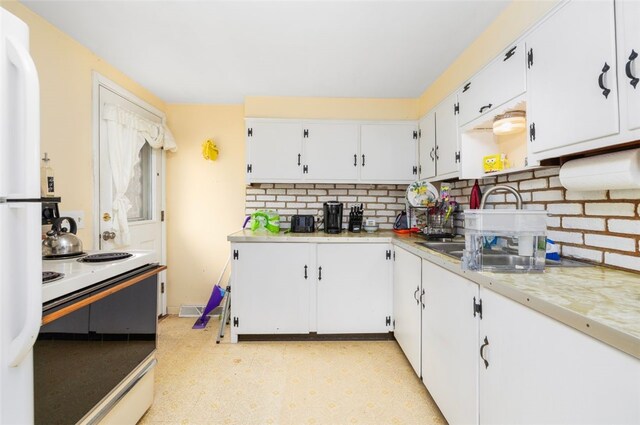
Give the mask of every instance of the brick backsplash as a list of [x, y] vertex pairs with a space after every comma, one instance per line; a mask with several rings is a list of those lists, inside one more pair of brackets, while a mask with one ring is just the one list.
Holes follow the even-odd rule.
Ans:
[[[511, 185], [522, 193], [525, 209], [546, 210], [551, 214], [547, 222], [549, 238], [554, 240], [561, 248], [561, 255], [640, 272], [640, 190], [620, 190], [579, 192], [567, 190], [561, 186], [558, 176], [559, 169], [555, 167], [487, 178], [478, 181], [483, 191], [496, 184]], [[461, 210], [469, 208], [469, 195], [475, 180], [464, 180], [449, 183], [452, 195], [461, 205]], [[488, 197], [487, 208], [515, 208], [515, 197], [510, 194], [498, 193]], [[464, 234], [463, 214], [458, 213], [454, 219], [458, 233]]]
[[383, 184], [379, 185], [367, 184], [254, 184], [246, 188], [245, 205], [245, 213], [250, 214], [259, 209], [270, 209], [275, 210], [280, 214], [282, 228], [289, 228], [292, 214], [309, 214], [317, 217], [323, 214], [323, 203], [327, 201], [338, 201], [344, 203], [343, 220], [346, 228], [350, 206], [364, 204], [364, 218], [374, 218], [379, 225], [381, 229], [392, 229], [396, 214], [405, 209], [405, 193], [408, 185]]
[[[519, 173], [486, 178], [479, 182], [483, 191], [496, 184], [510, 185], [519, 190], [524, 200], [524, 209], [546, 210], [551, 214], [547, 221], [548, 236], [561, 247], [561, 255], [640, 272], [640, 190], [623, 190], [579, 192], [567, 190], [561, 186], [558, 176], [559, 169], [555, 167]], [[335, 184], [254, 184], [246, 189], [245, 213], [249, 214], [259, 209], [274, 209], [280, 213], [282, 228], [289, 228], [291, 215], [298, 214], [322, 215], [322, 204], [326, 201], [339, 201], [345, 204], [344, 220], [345, 226], [348, 219], [349, 206], [364, 203], [365, 218], [375, 218], [382, 229], [391, 229], [396, 215], [405, 208], [405, 194], [407, 185]], [[460, 211], [469, 208], [469, 196], [475, 180], [463, 180], [447, 183], [451, 188], [451, 195], [460, 205]], [[512, 194], [496, 193], [489, 197], [486, 208], [515, 208], [515, 198]], [[464, 234], [464, 222], [462, 212], [455, 215], [455, 224], [458, 234]]]

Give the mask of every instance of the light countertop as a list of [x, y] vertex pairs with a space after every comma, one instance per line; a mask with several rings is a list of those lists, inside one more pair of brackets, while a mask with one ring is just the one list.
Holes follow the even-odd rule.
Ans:
[[276, 235], [267, 233], [255, 233], [245, 230], [228, 236], [229, 242], [268, 242], [359, 243], [391, 243], [474, 282], [555, 319], [640, 359], [640, 274], [600, 266], [586, 267], [547, 267], [544, 273], [497, 273], [462, 271], [459, 261], [417, 244], [425, 240], [414, 236], [397, 235], [391, 231], [380, 231], [373, 233], [344, 233], [337, 235], [329, 235], [322, 232], [307, 234], [281, 233]]

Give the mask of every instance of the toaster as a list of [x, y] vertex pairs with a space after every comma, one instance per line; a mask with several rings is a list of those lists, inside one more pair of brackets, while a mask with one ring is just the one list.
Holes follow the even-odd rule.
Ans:
[[313, 215], [293, 215], [291, 219], [291, 233], [311, 233], [315, 231], [315, 219]]

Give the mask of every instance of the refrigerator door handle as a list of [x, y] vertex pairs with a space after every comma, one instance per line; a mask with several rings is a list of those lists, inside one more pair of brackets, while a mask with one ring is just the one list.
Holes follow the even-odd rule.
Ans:
[[9, 193], [9, 198], [30, 198], [39, 197], [40, 193], [40, 144], [39, 135], [40, 129], [39, 82], [36, 67], [26, 47], [11, 36], [7, 36], [6, 41], [7, 55], [9, 59], [16, 67], [23, 78], [24, 107], [22, 111], [24, 118], [22, 122], [23, 126], [22, 131], [23, 139], [16, 143], [23, 143], [22, 151], [27, 158], [14, 158], [14, 160], [20, 160], [23, 170], [21, 178], [24, 179], [22, 189], [26, 193]]
[[[39, 334], [42, 316], [42, 294], [41, 263], [34, 267], [29, 266], [29, 259], [38, 259], [41, 255], [39, 226], [30, 226], [25, 237], [25, 252], [17, 253], [18, 257], [26, 259], [26, 264], [21, 265], [26, 276], [26, 291], [24, 300], [13, 300], [12, 306], [16, 309], [26, 309], [24, 325], [16, 337], [11, 340], [8, 347], [8, 367], [15, 367], [19, 366], [31, 350]], [[8, 204], [9, 208], [24, 209], [24, 213], [28, 222], [38, 222], [40, 218], [40, 209], [38, 204], [16, 203], [18, 204]]]

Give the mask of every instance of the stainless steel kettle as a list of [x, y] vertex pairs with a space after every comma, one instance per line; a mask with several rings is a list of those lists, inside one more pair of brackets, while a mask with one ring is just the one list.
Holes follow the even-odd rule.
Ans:
[[[76, 235], [77, 229], [77, 225], [74, 219], [69, 217], [60, 217], [53, 222], [51, 230], [46, 233], [46, 237], [42, 242], [42, 257], [47, 258], [66, 257], [83, 253], [83, 248], [81, 240]], [[69, 230], [61, 225], [65, 220], [68, 221], [70, 227]]]

